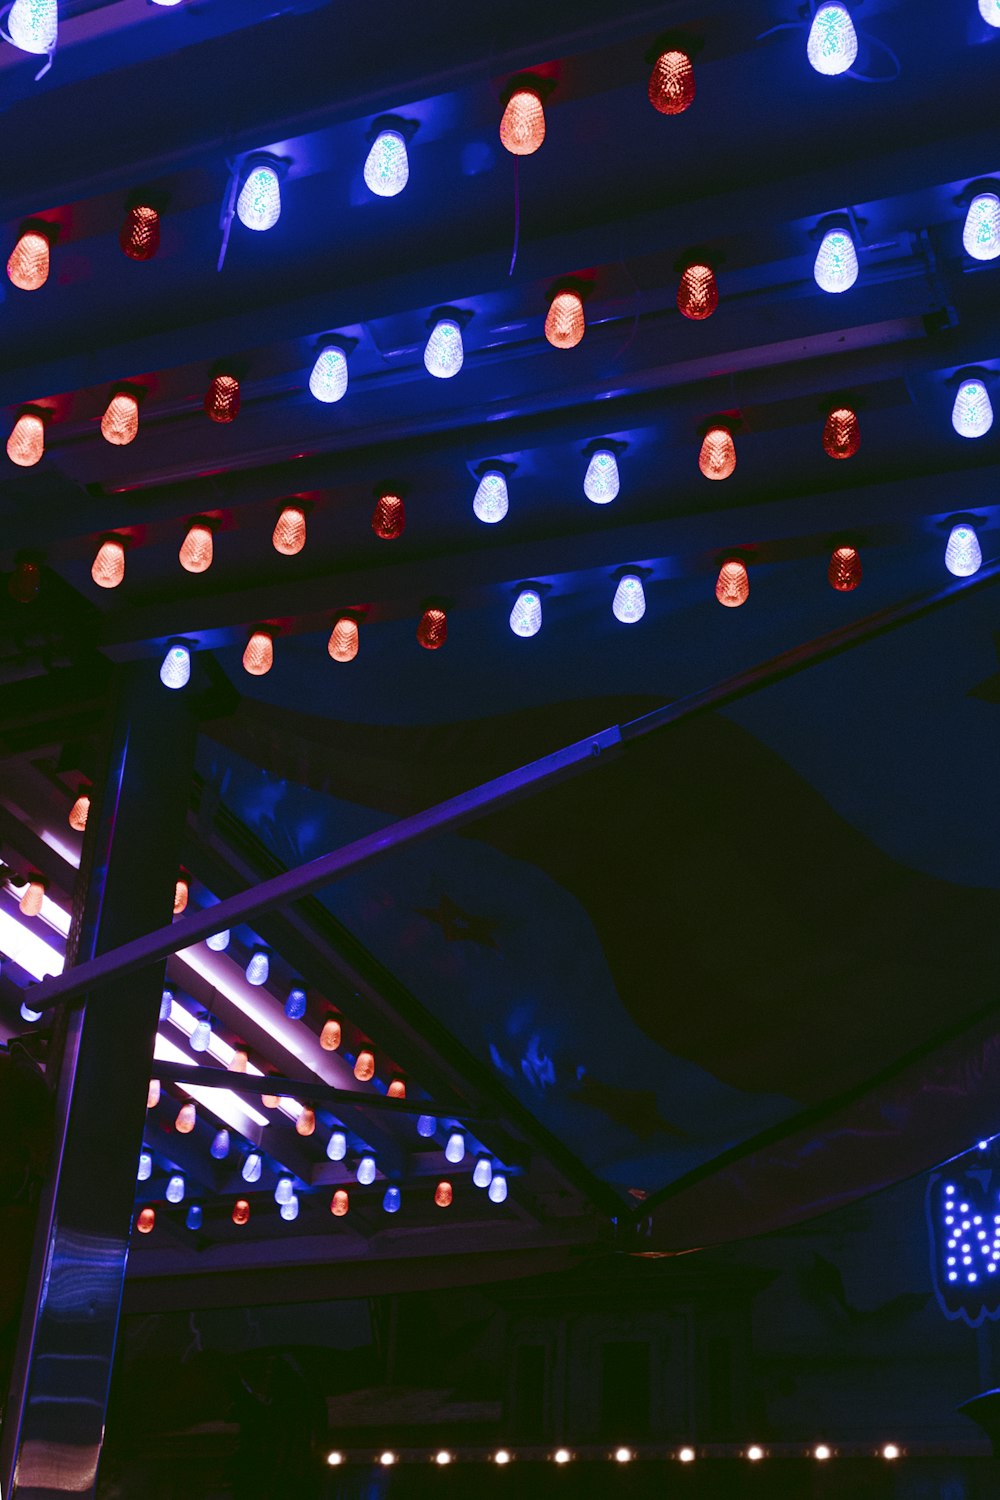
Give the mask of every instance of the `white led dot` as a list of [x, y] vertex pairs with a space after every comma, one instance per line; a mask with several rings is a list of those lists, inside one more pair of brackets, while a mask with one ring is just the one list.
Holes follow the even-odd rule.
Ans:
[[689, 1463], [695, 1461], [696, 1455], [694, 1450], [689, 1447], [684, 1447], [679, 1452], [678, 1457], [680, 1462], [685, 1463]]
[[764, 1452], [762, 1448], [756, 1445], [752, 1445], [747, 1451], [746, 1455], [747, 1459], [753, 1462], [760, 1461], [764, 1456]]
[[334, 1451], [327, 1454], [327, 1463], [331, 1466], [340, 1466], [343, 1462], [343, 1456], [340, 1452]]
[[394, 1453], [388, 1450], [383, 1452], [380, 1456], [379, 1462], [386, 1467], [394, 1465], [396, 1461], [396, 1458]]
[[900, 1451], [897, 1445], [889, 1443], [882, 1448], [882, 1457], [888, 1460], [896, 1460], [900, 1455]]
[[509, 1452], [504, 1449], [499, 1449], [494, 1456], [494, 1462], [500, 1465], [505, 1465], [510, 1462], [511, 1456]]
[[553, 1454], [554, 1460], [557, 1464], [563, 1464], [570, 1461], [571, 1454], [565, 1448], [560, 1448]]
[[452, 1460], [452, 1455], [447, 1450], [440, 1450], [435, 1457], [435, 1462], [440, 1466], [445, 1466], [450, 1464]]
[[823, 1461], [828, 1460], [831, 1456], [831, 1452], [830, 1447], [824, 1444], [819, 1444], [814, 1451], [814, 1457], [818, 1460]]
[[633, 1456], [631, 1450], [626, 1447], [621, 1447], [616, 1450], [614, 1457], [616, 1461], [620, 1463], [625, 1463], [631, 1460]]

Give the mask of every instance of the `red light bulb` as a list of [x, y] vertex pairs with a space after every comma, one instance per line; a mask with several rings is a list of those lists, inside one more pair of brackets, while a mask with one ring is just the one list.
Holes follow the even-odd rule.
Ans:
[[47, 886], [46, 881], [40, 875], [34, 874], [28, 880], [27, 887], [19, 902], [19, 909], [24, 916], [31, 918], [37, 917], [41, 913]]
[[182, 875], [176, 879], [173, 909], [173, 915], [181, 915], [187, 908], [189, 896], [189, 882], [186, 876]]
[[113, 589], [121, 584], [125, 575], [125, 546], [120, 538], [112, 536], [103, 540], [95, 557], [91, 571], [93, 581], [100, 587], [107, 589]]
[[137, 205], [128, 210], [120, 232], [119, 240], [120, 246], [125, 255], [136, 261], [145, 261], [151, 259], [157, 252], [160, 242], [160, 219], [157, 210], [147, 205]]
[[134, 395], [128, 392], [118, 391], [112, 397], [101, 420], [101, 433], [111, 445], [122, 446], [130, 444], [137, 436], [139, 421], [138, 401]]
[[553, 297], [546, 317], [544, 329], [546, 339], [554, 348], [567, 349], [577, 346], [585, 336], [585, 315], [581, 297], [575, 291], [561, 290]]
[[387, 1090], [387, 1097], [397, 1098], [402, 1099], [406, 1099], [406, 1085], [404, 1080], [399, 1078], [394, 1078], [390, 1083]]
[[269, 672], [273, 665], [273, 637], [268, 631], [256, 630], [251, 634], [243, 654], [243, 667], [251, 675], [262, 676]]
[[364, 1082], [371, 1081], [375, 1073], [375, 1060], [373, 1054], [368, 1050], [363, 1050], [358, 1053], [354, 1066], [354, 1074], [357, 1079]]
[[333, 1215], [339, 1217], [345, 1216], [349, 1210], [349, 1196], [347, 1191], [341, 1188], [335, 1191], [331, 1201], [330, 1210]]
[[506, 105], [500, 124], [500, 138], [505, 149], [517, 156], [524, 156], [535, 153], [544, 142], [546, 126], [544, 108], [540, 95], [531, 88], [519, 88], [512, 93]]
[[657, 59], [653, 67], [648, 88], [649, 99], [655, 109], [664, 115], [677, 115], [687, 110], [694, 101], [696, 90], [694, 70], [690, 56], [682, 50], [672, 49], [663, 52]]
[[142, 1209], [137, 1216], [136, 1221], [136, 1227], [138, 1231], [143, 1234], [150, 1234], [155, 1226], [155, 1210], [151, 1207], [147, 1206]]
[[823, 434], [823, 447], [828, 456], [834, 459], [848, 459], [856, 454], [860, 445], [860, 429], [857, 415], [850, 407], [840, 407], [831, 410], [826, 419]]
[[420, 645], [428, 650], [438, 650], [445, 644], [447, 637], [447, 620], [445, 611], [438, 607], [428, 607], [424, 611], [417, 629], [417, 639]]
[[211, 527], [203, 521], [195, 521], [190, 524], [184, 540], [179, 551], [179, 559], [182, 566], [186, 571], [195, 574], [207, 571], [213, 562], [214, 552], [213, 532]]
[[736, 451], [732, 436], [728, 428], [714, 427], [705, 434], [702, 445], [699, 460], [699, 466], [702, 473], [708, 479], [720, 481], [732, 476], [736, 466]]
[[716, 597], [720, 603], [727, 607], [733, 608], [741, 606], [747, 601], [749, 594], [749, 580], [745, 563], [739, 559], [729, 559], [722, 565], [716, 585]]
[[44, 421], [37, 412], [23, 411], [19, 415], [12, 430], [6, 446], [7, 453], [12, 462], [22, 467], [29, 467], [38, 463], [44, 454]]
[[284, 506], [275, 525], [272, 537], [273, 546], [279, 553], [289, 556], [295, 555], [303, 550], [306, 540], [306, 513], [298, 506]]
[[677, 305], [680, 312], [686, 317], [693, 320], [705, 320], [717, 309], [719, 300], [717, 283], [713, 270], [707, 265], [695, 263], [685, 269], [680, 280], [677, 297]]
[[342, 616], [335, 624], [328, 641], [328, 653], [334, 661], [345, 663], [353, 660], [357, 656], [359, 647], [359, 630], [357, 621], [351, 616]]
[[47, 235], [38, 230], [27, 230], [21, 234], [7, 263], [7, 273], [12, 284], [22, 290], [31, 291], [41, 288], [48, 278], [50, 266], [50, 243]]
[[328, 1017], [324, 1024], [320, 1036], [320, 1045], [323, 1050], [330, 1051], [335, 1051], [341, 1046], [342, 1034], [341, 1023], [334, 1017]]
[[316, 1119], [314, 1110], [306, 1105], [301, 1111], [296, 1122], [296, 1131], [298, 1135], [305, 1138], [313, 1135], [316, 1127]]
[[244, 1199], [239, 1199], [234, 1204], [232, 1212], [232, 1222], [238, 1226], [244, 1226], [248, 1223], [250, 1216], [250, 1207], [248, 1201]]
[[453, 1198], [453, 1193], [452, 1184], [446, 1180], [438, 1181], [434, 1194], [434, 1201], [436, 1205], [441, 1208], [447, 1208], [452, 1204]]
[[221, 424], [230, 423], [236, 419], [240, 408], [240, 388], [238, 379], [232, 374], [219, 374], [212, 378], [204, 399], [204, 409], [212, 421]]
[[88, 793], [81, 790], [73, 804], [68, 817], [69, 826], [76, 831], [81, 832], [85, 831], [90, 810], [91, 800]]
[[175, 1128], [178, 1133], [185, 1134], [192, 1133], [197, 1122], [196, 1107], [193, 1102], [187, 1101], [181, 1106], [175, 1121]]
[[832, 553], [828, 570], [828, 580], [832, 588], [840, 592], [851, 592], [860, 584], [862, 577], [862, 565], [857, 549], [851, 546], [845, 545], [836, 548]]
[[380, 539], [389, 540], [398, 538], [403, 532], [406, 522], [403, 498], [387, 492], [378, 499], [372, 519], [372, 526], [375, 533]]

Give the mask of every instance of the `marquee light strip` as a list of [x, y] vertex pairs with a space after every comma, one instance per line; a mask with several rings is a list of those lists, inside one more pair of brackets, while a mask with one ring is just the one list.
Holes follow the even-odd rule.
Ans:
[[448, 1449], [406, 1448], [330, 1450], [326, 1456], [329, 1466], [449, 1465], [463, 1463], [519, 1463], [630, 1462], [687, 1463], [721, 1459], [730, 1461], [765, 1462], [776, 1458], [831, 1462], [841, 1459], [866, 1459], [887, 1462], [933, 1458], [979, 1458], [992, 1456], [992, 1446], [986, 1442], [929, 1443], [861, 1442], [857, 1441], [831, 1442], [818, 1441], [806, 1444], [801, 1442], [672, 1445], [654, 1444], [627, 1445], [523, 1446], [464, 1447]]

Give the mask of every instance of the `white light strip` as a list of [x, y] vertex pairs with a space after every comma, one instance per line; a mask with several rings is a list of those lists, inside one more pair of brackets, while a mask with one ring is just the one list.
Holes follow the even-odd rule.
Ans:
[[40, 936], [38, 932], [20, 922], [0, 906], [0, 952], [17, 964], [36, 980], [62, 973], [64, 966], [64, 957]]
[[37, 828], [36, 830], [38, 836], [47, 846], [51, 848], [68, 864], [75, 869], [79, 869], [81, 858], [79, 850], [66, 843], [58, 836], [45, 828]]
[[[184, 1085], [178, 1081], [177, 1086], [186, 1094], [205, 1106], [208, 1111], [246, 1137], [255, 1140], [254, 1126], [265, 1128], [270, 1121], [230, 1090]], [[154, 1050], [154, 1060], [172, 1062], [191, 1067], [198, 1066], [194, 1061], [171, 1041], [158, 1032]]]

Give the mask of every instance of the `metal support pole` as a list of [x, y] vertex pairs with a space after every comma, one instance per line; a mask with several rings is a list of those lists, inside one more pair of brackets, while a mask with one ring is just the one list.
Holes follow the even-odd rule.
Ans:
[[[130, 979], [117, 976], [101, 985], [99, 1005], [93, 990], [67, 1010], [57, 1042], [56, 1125], [52, 1160], [40, 1208], [13, 1374], [5, 1408], [0, 1455], [0, 1483], [5, 1500], [50, 1500], [94, 1496], [128, 1249], [138, 1159], [163, 972], [156, 964]], [[105, 746], [105, 765], [97, 780], [74, 902], [69, 954], [85, 962], [169, 919], [193, 774], [197, 722], [184, 694], [163, 692], [153, 661], [125, 668], [114, 685]]]
[[223, 930], [246, 922], [316, 891], [382, 857], [428, 837], [447, 832], [622, 754], [628, 742], [704, 712], [721, 708], [768, 685], [914, 621], [1000, 581], [1000, 561], [992, 561], [970, 580], [954, 580], [942, 589], [913, 598], [855, 622], [620, 727], [613, 726], [309, 862], [282, 873], [236, 895], [129, 942], [62, 975], [42, 982], [33, 992], [32, 1007], [42, 1009], [63, 1003], [87, 988], [112, 976], [122, 977]]

